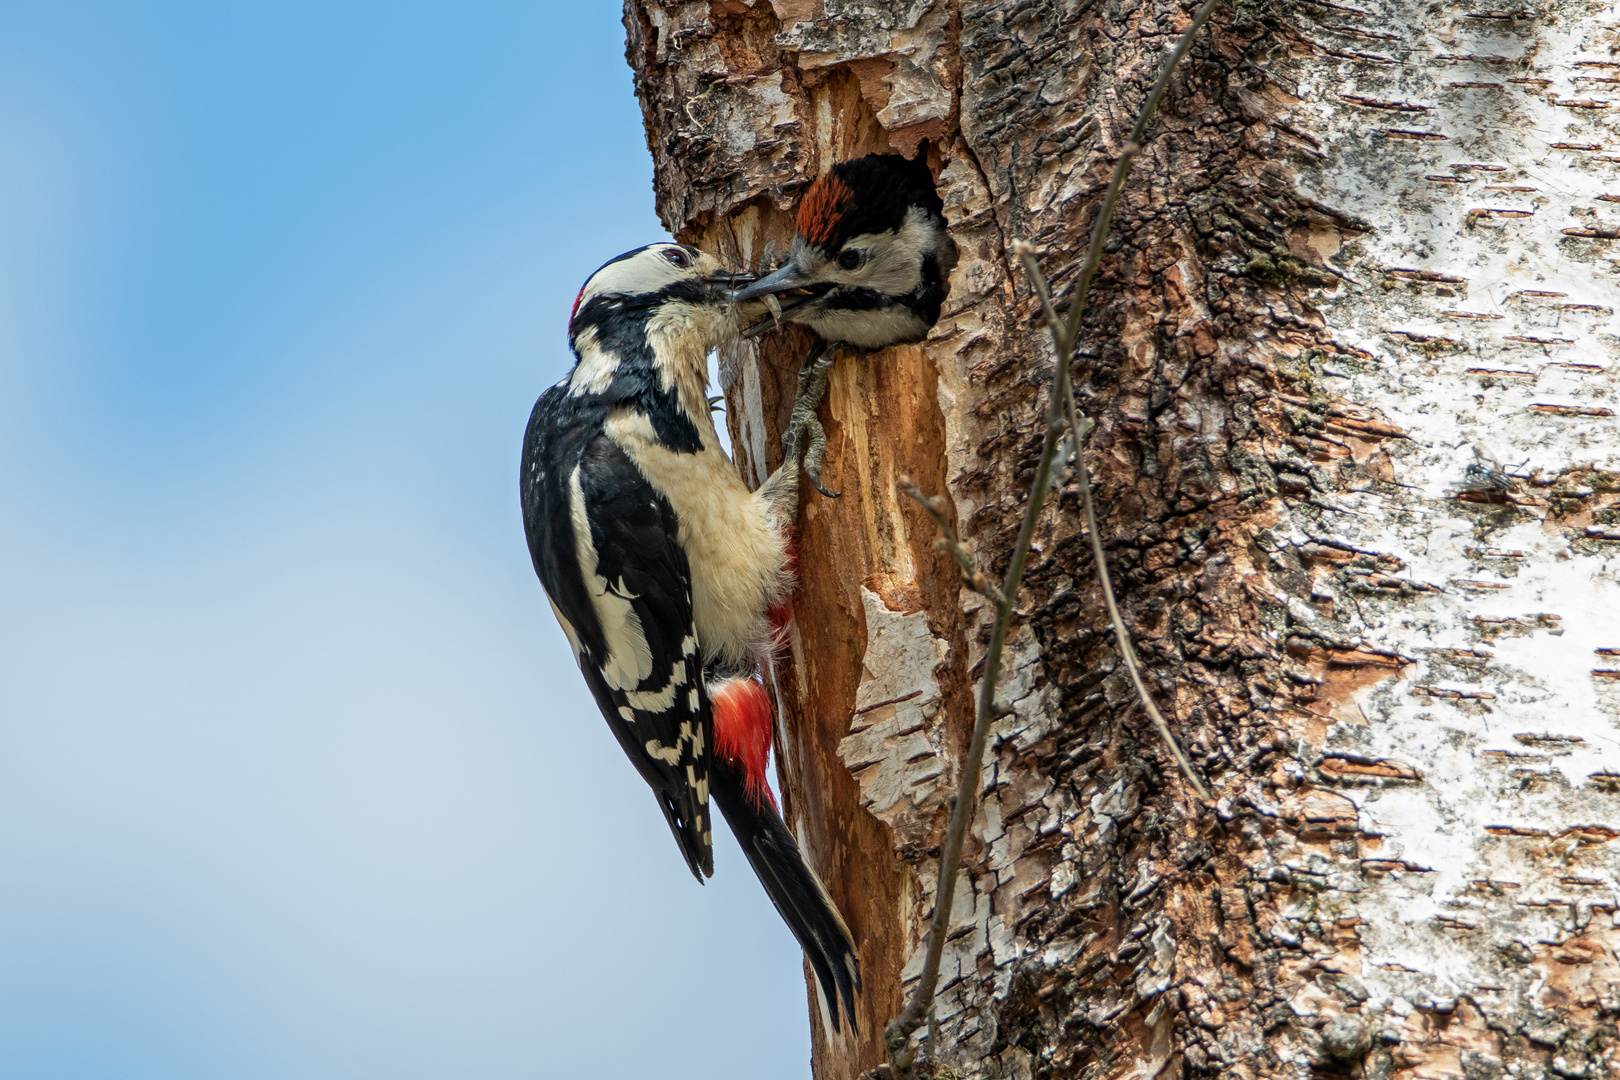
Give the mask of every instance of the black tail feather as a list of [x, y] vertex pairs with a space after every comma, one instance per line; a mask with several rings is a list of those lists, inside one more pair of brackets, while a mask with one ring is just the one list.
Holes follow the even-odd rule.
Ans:
[[698, 883], [703, 884], [705, 878], [713, 875], [713, 863], [712, 846], [705, 840], [700, 838], [685, 822], [690, 821], [707, 823], [707, 814], [688, 813], [683, 819], [682, 808], [667, 794], [656, 789], [653, 793], [683, 857]]
[[769, 897], [807, 955], [825, 997], [833, 1030], [840, 1030], [839, 1003], [855, 1030], [854, 996], [861, 986], [857, 955], [851, 933], [819, 878], [806, 862], [795, 840], [774, 807], [767, 803], [756, 805], [746, 794], [742, 772], [717, 758], [711, 770], [711, 792]]

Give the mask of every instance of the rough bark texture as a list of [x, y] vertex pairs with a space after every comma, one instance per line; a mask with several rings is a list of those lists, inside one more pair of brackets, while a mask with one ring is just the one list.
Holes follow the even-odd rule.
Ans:
[[[1116, 664], [1071, 485], [1047, 512], [1021, 602], [979, 814], [961, 875], [939, 1009], [939, 1058], [965, 1076], [1601, 1077], [1620, 1073], [1620, 858], [1620, 442], [1614, 427], [1620, 239], [1620, 23], [1609, 4], [1549, 0], [1503, 9], [1397, 0], [1312, 5], [1233, 0], [1183, 67], [1125, 195], [1076, 367], [1117, 588], [1161, 704], [1216, 790], [1220, 808], [1199, 818]], [[874, 0], [628, 1], [626, 21], [663, 218], [674, 233], [746, 266], [771, 265], [787, 245], [795, 196], [834, 161], [879, 149], [928, 155], [960, 253], [945, 314], [925, 344], [839, 360], [825, 410], [833, 502], [808, 494], [799, 532], [801, 590], [791, 648], [775, 671], [782, 773], [792, 823], [858, 936], [867, 984], [859, 1037], [831, 1037], [814, 1009], [816, 1077], [851, 1080], [881, 1061], [880, 1034], [919, 967], [948, 795], [966, 740], [988, 613], [933, 548], [931, 523], [895, 492], [899, 473], [947, 495], [989, 569], [1004, 566], [1036, 454], [1051, 354], [1007, 242], [1031, 239], [1061, 295], [1072, 282], [1096, 197], [1185, 8], [1167, 0], [879, 3]], [[721, 358], [730, 427], [743, 474], [758, 479], [778, 461], [777, 439], [806, 337], [796, 331]]]

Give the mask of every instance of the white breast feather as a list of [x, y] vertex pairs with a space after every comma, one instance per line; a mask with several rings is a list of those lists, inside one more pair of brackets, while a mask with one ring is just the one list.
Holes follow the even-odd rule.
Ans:
[[678, 539], [687, 555], [691, 573], [694, 620], [704, 657], [739, 661], [759, 656], [769, 645], [772, 630], [765, 612], [788, 590], [783, 524], [771, 519], [764, 504], [748, 491], [720, 447], [707, 409], [692, 417], [704, 447], [697, 453], [676, 453], [663, 446], [644, 414], [622, 409], [610, 416], [606, 431], [672, 505], [680, 523]]

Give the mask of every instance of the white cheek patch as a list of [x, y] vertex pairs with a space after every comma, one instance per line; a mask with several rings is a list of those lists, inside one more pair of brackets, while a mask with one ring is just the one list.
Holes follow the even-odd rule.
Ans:
[[687, 303], [667, 301], [659, 306], [656, 313], [647, 323], [647, 338], [653, 345], [654, 362], [659, 371], [661, 387], [666, 393], [674, 389], [678, 378], [687, 373], [692, 361], [691, 349], [679, 347], [698, 340], [707, 342], [715, 336], [713, 311]]
[[627, 590], [622, 579], [615, 588], [597, 573], [599, 560], [593, 542], [577, 465], [570, 477], [570, 510], [581, 574], [606, 639], [609, 655], [599, 661], [604, 680], [611, 689], [632, 691], [652, 673], [652, 654], [638, 615], [630, 602], [636, 597]]
[[687, 336], [708, 319], [709, 314], [705, 309], [687, 302], [669, 300], [659, 305], [655, 313], [647, 322], [647, 333], [649, 337], [660, 337], [674, 339]]
[[805, 319], [805, 323], [825, 338], [865, 348], [879, 348], [898, 342], [920, 340], [927, 332], [927, 324], [905, 306], [897, 304], [868, 311], [853, 312], [841, 311], [816, 312]]
[[867, 261], [855, 271], [844, 271], [831, 261], [823, 278], [848, 286], [869, 288], [886, 295], [899, 296], [912, 292], [920, 285], [922, 264], [925, 255], [935, 253], [934, 230], [930, 229], [926, 212], [914, 206], [907, 214], [899, 231], [863, 235], [853, 238], [844, 245], [844, 249], [859, 248], [867, 253]]

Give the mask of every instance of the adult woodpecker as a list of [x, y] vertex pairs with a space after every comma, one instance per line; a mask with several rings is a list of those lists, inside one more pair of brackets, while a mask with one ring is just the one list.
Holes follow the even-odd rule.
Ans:
[[837, 1030], [840, 998], [850, 1021], [860, 976], [851, 932], [778, 813], [764, 774], [773, 736], [770, 704], [756, 673], [777, 639], [771, 616], [791, 589], [786, 532], [797, 512], [801, 433], [825, 389], [825, 377], [803, 379], [783, 465], [751, 493], [719, 445], [706, 392], [706, 355], [738, 328], [730, 291], [753, 277], [726, 273], [716, 259], [684, 244], [658, 243], [620, 255], [590, 276], [575, 301], [568, 332], [576, 363], [569, 375], [539, 398], [528, 424], [522, 456], [521, 491], [525, 529], [536, 572], [607, 724], [653, 793], [687, 864], [699, 881], [713, 873], [709, 799], [712, 794], [769, 896], [809, 957]]
[[[744, 301], [781, 293], [798, 293], [780, 304], [780, 317], [810, 327], [827, 342], [819, 354], [808, 355], [804, 366], [829, 365], [832, 351], [841, 343], [869, 350], [922, 339], [938, 319], [947, 288], [946, 279], [956, 257], [930, 171], [921, 157], [911, 161], [895, 154], [871, 155], [839, 163], [810, 186], [797, 207], [795, 235], [785, 265], [737, 292], [735, 299]], [[822, 446], [819, 424], [808, 430], [813, 448]], [[762, 332], [773, 320], [765, 319], [748, 328], [747, 335]], [[817, 489], [830, 496], [820, 483], [818, 471], [807, 470]]]

